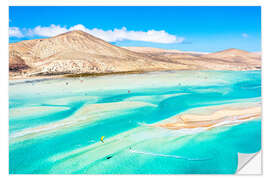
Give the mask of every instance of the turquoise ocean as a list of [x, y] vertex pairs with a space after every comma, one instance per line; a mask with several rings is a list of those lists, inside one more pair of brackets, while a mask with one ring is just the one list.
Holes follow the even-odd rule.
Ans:
[[[244, 103], [261, 101], [261, 71], [171, 71], [167, 72], [156, 72], [141, 74], [113, 75], [94, 77], [30, 80], [10, 80], [9, 86], [9, 174], [234, 174], [237, 170], [238, 153], [255, 153], [261, 150], [261, 119], [253, 120], [230, 126], [222, 126], [206, 130], [202, 129], [188, 130], [172, 130], [154, 127], [151, 124], [163, 121], [173, 116], [194, 108], [236, 103]], [[104, 135], [104, 144], [99, 140]]]

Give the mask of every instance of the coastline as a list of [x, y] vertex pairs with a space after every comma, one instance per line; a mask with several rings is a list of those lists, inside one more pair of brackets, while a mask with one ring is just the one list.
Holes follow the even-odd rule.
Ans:
[[236, 103], [221, 105], [213, 106], [209, 106], [191, 109], [185, 112], [181, 113], [161, 122], [157, 123], [151, 126], [164, 128], [172, 130], [190, 129], [199, 128], [206, 128], [210, 129], [218, 126], [231, 125], [239, 124], [243, 122], [262, 118], [261, 117], [261, 101], [257, 102]]
[[9, 75], [9, 80], [31, 80], [52, 79], [70, 78], [81, 77], [90, 77], [105, 76], [110, 75], [127, 74], [141, 74], [149, 72], [160, 72], [158, 71], [122, 71], [124, 72], [120, 71], [122, 72], [118, 72], [100, 73], [89, 73], [71, 74], [67, 74], [51, 75], [47, 75], [23, 76], [13, 76]]
[[144, 70], [138, 71], [122, 71], [118, 72], [100, 73], [89, 73], [71, 74], [66, 74], [52, 75], [48, 75], [30, 76], [15, 76], [9, 75], [9, 82], [12, 81], [17, 81], [21, 82], [26, 81], [33, 81], [38, 80], [36, 81], [43, 80], [59, 79], [68, 78], [73, 78], [92, 77], [96, 77], [114, 75], [120, 75], [137, 74], [141, 74], [159, 72], [166, 72], [185, 71], [211, 71], [216, 72], [214, 71], [221, 72], [226, 71], [231, 72], [229, 71], [235, 72], [254, 71], [261, 71], [261, 69], [237, 70], [204, 70], [206, 69], [199, 70], [185, 69], [181, 70], [177, 70], [171, 69], [173, 70], [165, 70], [147, 71], [142, 71]]

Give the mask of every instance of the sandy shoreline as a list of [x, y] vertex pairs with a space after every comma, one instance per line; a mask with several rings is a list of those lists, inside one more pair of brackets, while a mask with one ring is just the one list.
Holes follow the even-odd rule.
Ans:
[[15, 76], [9, 74], [9, 81], [25, 81], [30, 80], [28, 81], [35, 80], [48, 80], [53, 79], [70, 78], [74, 78], [79, 77], [77, 78], [84, 77], [96, 77], [100, 76], [117, 75], [138, 74], [141, 74], [155, 72], [163, 72], [186, 71], [260, 71], [261, 69], [260, 70], [256, 69], [252, 70], [191, 70], [185, 69], [181, 70], [177, 70], [171, 69], [173, 70], [165, 70], [147, 71], [128, 71], [118, 72], [100, 73], [91, 73], [73, 74], [69, 74], [51, 75], [41, 75], [29, 76], [25, 76], [21, 75]]
[[53, 79], [69, 78], [82, 77], [92, 77], [103, 76], [110, 75], [127, 74], [141, 74], [149, 72], [163, 72], [161, 71], [124, 71], [122, 72], [118, 72], [100, 73], [90, 73], [72, 74], [68, 74], [50, 75], [43, 75], [27, 76], [19, 75], [17, 76], [9, 75], [9, 80], [32, 80]]
[[196, 108], [191, 111], [189, 111], [179, 114], [160, 123], [155, 124], [152, 126], [165, 128], [173, 130], [185, 129], [200, 128], [211, 128], [222, 125], [231, 125], [238, 124], [242, 122], [256, 119], [261, 118], [261, 102], [254, 102], [252, 103], [248, 103], [248, 105], [245, 103], [238, 103], [230, 105], [223, 105], [210, 107]]

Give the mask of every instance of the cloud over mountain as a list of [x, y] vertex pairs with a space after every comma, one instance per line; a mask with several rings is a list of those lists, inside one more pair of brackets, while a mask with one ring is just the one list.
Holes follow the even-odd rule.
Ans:
[[11, 37], [15, 37], [20, 38], [24, 36], [18, 27], [10, 27], [9, 30], [9, 36]]
[[170, 34], [167, 32], [163, 30], [157, 30], [139, 31], [127, 30], [126, 26], [121, 28], [122, 29], [105, 30], [96, 28], [90, 29], [81, 24], [76, 25], [69, 28], [68, 28], [64, 26], [56, 25], [53, 24], [49, 26], [38, 26], [32, 29], [23, 29], [23, 33], [18, 27], [10, 27], [10, 37], [15, 37], [19, 38], [27, 36], [33, 37], [32, 36], [50, 37], [58, 35], [67, 32], [75, 30], [81, 30], [97, 37], [106, 41], [110, 42], [125, 41], [123, 40], [141, 41], [159, 43], [167, 44], [174, 43], [180, 43], [184, 41], [184, 37], [179, 37], [175, 35]]

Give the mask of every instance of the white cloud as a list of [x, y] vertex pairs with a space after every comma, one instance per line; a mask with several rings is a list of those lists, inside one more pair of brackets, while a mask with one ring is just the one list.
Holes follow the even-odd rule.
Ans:
[[87, 29], [82, 26], [77, 25], [73, 27], [70, 29], [74, 29], [81, 30], [93, 35], [106, 41], [113, 42], [127, 40], [140, 41], [151, 42], [168, 44], [169, 43], [178, 43], [182, 42], [185, 38], [175, 36], [168, 33], [163, 30], [161, 31], [151, 30], [145, 31], [147, 32], [141, 31], [129, 31], [124, 27], [120, 29], [109, 30], [105, 31], [101, 29], [93, 28], [95, 29]]
[[242, 37], [247, 38], [248, 36], [248, 34], [244, 33], [242, 33]]
[[38, 26], [33, 29], [29, 29], [27, 33], [28, 36], [36, 36], [34, 35], [40, 36], [49, 37], [64, 33], [68, 31], [65, 27], [60, 27], [62, 26], [51, 24], [53, 25], [47, 26], [49, 27], [44, 27]]
[[11, 37], [15, 37], [20, 38], [24, 36], [18, 27], [10, 27], [9, 30], [9, 36]]
[[183, 42], [184, 38], [169, 34], [163, 30], [159, 31], [155, 30], [141, 31], [130, 31], [123, 27], [121, 29], [105, 30], [100, 29], [96, 28], [90, 29], [87, 28], [81, 24], [79, 24], [69, 28], [58, 26], [60, 25], [51, 25], [47, 27], [44, 27], [38, 26], [33, 29], [28, 29], [25, 34], [27, 36], [36, 36], [34, 35], [40, 36], [49, 37], [58, 35], [69, 31], [76, 30], [81, 30], [90, 34], [97, 37], [109, 42], [113, 42], [127, 40], [138, 41], [142, 41], [167, 44], [172, 43], [179, 43]]

